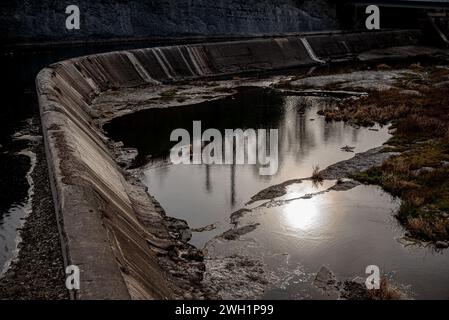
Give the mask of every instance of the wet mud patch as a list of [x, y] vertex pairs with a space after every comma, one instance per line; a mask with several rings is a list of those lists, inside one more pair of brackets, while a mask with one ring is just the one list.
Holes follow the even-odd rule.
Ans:
[[[238, 255], [235, 255], [224, 258], [218, 259], [206, 259], [206, 270], [204, 278], [204, 284], [211, 289], [222, 299], [255, 299], [262, 296], [266, 287], [273, 279], [270, 275], [265, 272], [263, 264], [261, 260]], [[228, 280], [233, 279], [232, 282]]]
[[377, 90], [381, 91], [395, 88], [398, 79], [405, 76], [415, 75], [415, 73], [410, 70], [381, 70], [373, 71], [367, 70], [365, 71], [359, 71], [343, 74], [309, 77], [291, 82], [291, 87], [310, 88], [332, 89], [341, 90], [361, 90], [370, 91]]

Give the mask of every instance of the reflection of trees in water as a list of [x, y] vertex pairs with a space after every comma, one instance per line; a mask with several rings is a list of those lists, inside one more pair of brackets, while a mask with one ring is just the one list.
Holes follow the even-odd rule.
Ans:
[[308, 101], [301, 97], [284, 97], [284, 105], [285, 111], [283, 117], [280, 121], [279, 128], [279, 173], [282, 169], [286, 160], [286, 156], [292, 155], [296, 162], [300, 163], [305, 156], [315, 147], [316, 143], [315, 134], [313, 130], [313, 125], [309, 125], [310, 120], [309, 111], [308, 112], [309, 105]]
[[190, 106], [150, 109], [123, 116], [107, 124], [103, 127], [115, 141], [123, 141], [126, 146], [137, 148], [139, 152], [140, 158], [151, 155], [154, 160], [165, 160], [169, 157], [170, 149], [177, 143], [170, 141], [170, 135], [173, 130], [179, 128], [184, 128], [192, 134], [192, 127], [193, 121], [201, 121], [203, 131], [209, 128], [214, 128], [220, 130], [224, 136], [224, 129], [269, 128], [276, 128], [283, 112], [282, 103], [282, 97], [260, 88], [249, 88], [236, 95], [217, 100], [205, 102]]
[[[323, 142], [327, 144], [333, 143], [337, 143], [343, 140], [346, 135], [346, 133], [350, 132], [352, 136], [351, 142], [355, 144], [359, 140], [360, 130], [343, 122], [339, 121], [337, 122], [333, 121], [329, 121], [324, 123], [323, 130]], [[312, 104], [316, 106], [318, 109], [329, 108], [335, 108], [338, 102], [331, 98], [313, 98]]]
[[[279, 129], [279, 145], [278, 172], [281, 172], [287, 160], [287, 157], [292, 155], [297, 163], [301, 163], [302, 159], [316, 146], [316, 140], [314, 126], [317, 126], [310, 121], [311, 116], [310, 109], [310, 101], [304, 97], [285, 96], [282, 100], [282, 106], [283, 112], [281, 117], [274, 123], [272, 123], [272, 126]], [[253, 175], [259, 180], [269, 182], [273, 178], [270, 176], [260, 176], [259, 171], [259, 164], [252, 168]]]
[[[287, 157], [292, 157], [298, 165], [317, 147], [317, 143], [332, 144], [339, 145], [349, 133], [352, 135], [352, 141], [355, 145], [359, 139], [360, 130], [341, 122], [322, 122], [317, 114], [317, 110], [325, 108], [335, 108], [337, 103], [333, 98], [319, 97], [308, 97], [288, 96], [283, 98], [283, 107], [284, 111], [283, 115], [279, 120], [277, 126], [279, 129], [279, 171], [280, 173], [285, 163], [289, 161]], [[258, 177], [258, 180], [270, 181], [273, 177]], [[253, 168], [254, 177], [259, 175], [258, 166]], [[315, 118], [315, 122], [310, 120]]]
[[[166, 165], [158, 168], [158, 184], [163, 186], [168, 170], [170, 148], [178, 142], [171, 142], [169, 138], [172, 131], [178, 128], [184, 128], [192, 134], [192, 127], [193, 121], [201, 120], [202, 132], [210, 128], [217, 128], [225, 139], [225, 129], [267, 129], [267, 145], [268, 155], [271, 156], [269, 136], [269, 129], [278, 129], [279, 138], [278, 167], [278, 173], [293, 159], [296, 164], [300, 165], [320, 143], [328, 144], [340, 142], [348, 131], [348, 127], [341, 122], [321, 122], [316, 112], [320, 108], [329, 107], [333, 100], [328, 98], [283, 96], [258, 88], [251, 88], [242, 91], [237, 95], [214, 101], [206, 102], [191, 106], [162, 109], [152, 109], [128, 115], [113, 121], [104, 128], [115, 141], [123, 141], [126, 146], [138, 148], [141, 160], [150, 155], [154, 165], [165, 163]], [[259, 182], [268, 183], [273, 180], [273, 176], [260, 176], [260, 164], [251, 166], [229, 165], [229, 173], [223, 181], [212, 181], [214, 172], [214, 165], [204, 165], [204, 171], [200, 170], [204, 184], [204, 190], [209, 194], [213, 192], [213, 183], [229, 184], [231, 206], [235, 206], [237, 193], [237, 182], [239, 170], [249, 170], [252, 176]], [[358, 139], [358, 130], [351, 128], [354, 142]], [[317, 121], [309, 121], [312, 117]], [[223, 142], [223, 157], [225, 152]], [[248, 150], [254, 149], [248, 145]]]
[[[337, 141], [341, 141], [344, 134], [344, 127], [343, 122], [326, 121], [323, 127], [323, 141], [326, 145]], [[334, 100], [327, 98], [322, 98], [316, 102], [319, 106], [319, 109], [330, 108], [334, 108], [336, 103]]]
[[231, 164], [233, 165], [230, 165], [230, 171], [231, 179], [230, 177], [231, 197], [230, 202], [232, 207], [236, 206], [235, 205], [235, 200], [236, 190], [235, 179], [236, 171], [235, 164]]
[[357, 143], [360, 132], [360, 130], [355, 129], [357, 128], [351, 127], [352, 133], [352, 143], [355, 144]]
[[211, 165], [207, 164], [205, 166], [205, 188], [208, 194], [212, 192], [212, 188], [210, 178], [210, 166]]

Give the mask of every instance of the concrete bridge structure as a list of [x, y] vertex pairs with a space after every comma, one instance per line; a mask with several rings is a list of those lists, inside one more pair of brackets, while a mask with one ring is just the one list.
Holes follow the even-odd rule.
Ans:
[[351, 0], [347, 0], [337, 5], [337, 9], [340, 13], [339, 20], [343, 28], [364, 28], [365, 20], [367, 16], [364, 9], [369, 5], [378, 5], [381, 10], [381, 28], [419, 28], [423, 30], [429, 42], [440, 45], [449, 46], [449, 0]]

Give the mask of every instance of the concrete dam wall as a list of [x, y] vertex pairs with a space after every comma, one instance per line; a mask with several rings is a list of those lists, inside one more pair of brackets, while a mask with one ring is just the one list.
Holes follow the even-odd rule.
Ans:
[[65, 264], [79, 266], [81, 271], [81, 288], [73, 298], [82, 299], [151, 299], [182, 298], [184, 289], [192, 288], [207, 295], [207, 288], [202, 288], [202, 277], [205, 269], [202, 252], [187, 243], [183, 231], [189, 230], [185, 222], [166, 216], [156, 201], [146, 193], [144, 186], [116, 163], [111, 141], [104, 136], [96, 121], [96, 116], [90, 107], [94, 98], [106, 90], [145, 85], [156, 85], [180, 80], [317, 65], [328, 59], [335, 59], [364, 51], [386, 47], [417, 44], [419, 35], [418, 31], [391, 31], [387, 32], [364, 34], [339, 33], [332, 35], [316, 34], [303, 37], [285, 37], [233, 42], [176, 46], [116, 52], [81, 57], [56, 63], [41, 71], [36, 79], [47, 158], [61, 237]]
[[[183, 0], [134, 0], [130, 1], [112, 0], [79, 0], [75, 2], [69, 0], [55, 1], [44, 0], [40, 1], [26, 0], [12, 1], [4, 0], [0, 5], [0, 37], [3, 42], [25, 42], [91, 40], [117, 38], [132, 38], [145, 37], [232, 35], [267, 34], [338, 29], [335, 0]], [[76, 4], [80, 10], [80, 30], [66, 30], [65, 21], [68, 16], [65, 12], [66, 6]]]

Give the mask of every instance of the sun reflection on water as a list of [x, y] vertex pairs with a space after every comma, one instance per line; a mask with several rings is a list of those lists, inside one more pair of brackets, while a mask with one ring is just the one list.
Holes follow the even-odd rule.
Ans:
[[318, 207], [316, 202], [311, 199], [309, 200], [301, 199], [289, 203], [283, 207], [282, 211], [282, 215], [283, 221], [286, 225], [287, 228], [298, 229], [304, 231], [308, 231], [314, 228], [319, 224], [322, 217], [321, 213]]

